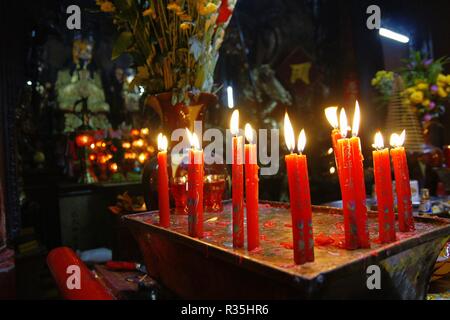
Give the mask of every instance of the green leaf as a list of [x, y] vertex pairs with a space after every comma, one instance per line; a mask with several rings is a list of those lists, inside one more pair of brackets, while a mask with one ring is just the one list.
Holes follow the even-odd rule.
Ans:
[[112, 52], [112, 58], [113, 60], [118, 58], [122, 53], [126, 52], [129, 47], [133, 44], [133, 36], [131, 32], [125, 31], [127, 32], [122, 32], [118, 37], [114, 45]]

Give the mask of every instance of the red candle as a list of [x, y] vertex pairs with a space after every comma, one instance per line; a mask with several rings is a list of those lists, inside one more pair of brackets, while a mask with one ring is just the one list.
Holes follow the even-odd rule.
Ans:
[[338, 141], [338, 153], [342, 160], [341, 173], [342, 181], [341, 190], [343, 205], [344, 222], [345, 242], [345, 247], [350, 250], [357, 249], [359, 245], [357, 230], [356, 213], [354, 193], [354, 184], [352, 172], [352, 163], [353, 159], [351, 149], [350, 140], [344, 138], [339, 140]]
[[395, 219], [393, 205], [393, 196], [391, 174], [391, 170], [389, 152], [388, 148], [384, 148], [383, 136], [378, 132], [375, 137], [374, 147], [377, 149], [373, 151], [374, 174], [376, 194], [377, 196], [378, 218], [379, 226], [379, 239], [381, 243], [389, 243], [396, 240], [395, 225]]
[[203, 238], [203, 195], [204, 173], [204, 166], [203, 151], [200, 147], [199, 139], [195, 133], [191, 134], [188, 130], [188, 134], [191, 144], [191, 148], [189, 151], [188, 176], [188, 231], [190, 236], [199, 238]]
[[170, 217], [169, 194], [169, 183], [167, 165], [167, 150], [168, 142], [167, 138], [160, 133], [158, 136], [158, 149], [159, 151], [157, 155], [158, 167], [158, 194], [160, 226], [167, 228], [170, 226]]
[[342, 138], [342, 135], [339, 129], [339, 124], [337, 116], [337, 107], [329, 107], [325, 109], [325, 113], [326, 117], [333, 129], [331, 133], [331, 137], [333, 150], [334, 151], [336, 167], [340, 184], [341, 184], [340, 169], [340, 160], [339, 156], [340, 154], [338, 151], [338, 140]]
[[[300, 265], [305, 263], [314, 261], [314, 245], [312, 223], [312, 213], [310, 195], [308, 172], [306, 156], [293, 153], [295, 146], [295, 140], [293, 130], [287, 113], [285, 116], [285, 134], [286, 144], [288, 148], [292, 153], [285, 156], [289, 186], [291, 215], [292, 221], [294, 263]], [[306, 143], [306, 138], [303, 129], [300, 134], [298, 148], [301, 154]]]
[[243, 185], [244, 181], [243, 170], [243, 137], [239, 135], [239, 111], [235, 110], [231, 116], [230, 131], [234, 136], [232, 140], [232, 204], [233, 246], [235, 248], [244, 248], [244, 192]]
[[405, 131], [403, 131], [401, 135], [393, 134], [391, 137], [391, 146], [393, 147], [390, 152], [392, 159], [392, 163], [394, 168], [394, 172], [396, 183], [397, 202], [398, 214], [399, 230], [402, 232], [407, 232], [412, 231], [415, 229], [412, 211], [411, 193], [409, 175], [406, 153], [403, 145], [405, 138]]
[[352, 171], [354, 187], [354, 191], [355, 205], [358, 235], [359, 247], [364, 248], [369, 248], [370, 246], [369, 235], [367, 221], [366, 191], [365, 185], [363, 161], [364, 159], [361, 148], [361, 143], [358, 135], [360, 120], [360, 110], [358, 101], [356, 101], [355, 109], [352, 128], [352, 138], [350, 138], [350, 142], [352, 153]]
[[247, 229], [247, 247], [249, 251], [256, 249], [259, 245], [259, 223], [258, 212], [259, 188], [258, 184], [259, 180], [258, 174], [257, 155], [257, 148], [253, 138], [253, 128], [248, 124], [245, 125], [245, 135], [249, 143], [245, 145], [245, 177], [246, 199]]

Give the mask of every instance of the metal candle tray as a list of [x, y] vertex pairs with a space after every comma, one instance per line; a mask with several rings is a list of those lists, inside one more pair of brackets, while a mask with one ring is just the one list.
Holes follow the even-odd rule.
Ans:
[[[315, 241], [315, 261], [301, 266], [293, 265], [291, 217], [288, 204], [261, 201], [259, 211], [261, 247], [251, 253], [245, 249], [232, 249], [231, 203], [225, 202], [223, 213], [205, 213], [204, 228], [205, 232], [203, 240], [187, 236], [187, 216], [171, 215], [171, 226], [168, 230], [158, 226], [158, 211], [125, 216], [124, 221], [131, 229], [139, 244], [149, 274], [181, 298], [192, 299], [349, 299], [356, 298], [379, 299], [424, 299], [433, 267], [441, 249], [450, 236], [450, 224], [443, 219], [415, 218], [416, 231], [407, 233], [397, 233], [397, 241], [389, 244], [379, 244], [378, 236], [377, 212], [369, 212], [368, 222], [372, 248], [349, 251], [343, 248], [344, 234], [342, 210], [328, 207], [313, 206], [313, 222]], [[381, 290], [370, 290], [367, 285], [370, 265], [377, 265], [381, 271]]]

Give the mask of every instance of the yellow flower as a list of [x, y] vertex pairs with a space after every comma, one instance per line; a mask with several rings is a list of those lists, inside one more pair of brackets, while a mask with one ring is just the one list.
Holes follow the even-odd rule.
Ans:
[[176, 3], [174, 2], [167, 4], [167, 9], [171, 11], [178, 12], [182, 11], [181, 10], [181, 7]]
[[450, 75], [447, 75], [446, 78], [447, 85], [449, 85], [450, 87]]
[[439, 74], [437, 78], [438, 85], [440, 83], [445, 83], [447, 81], [447, 77], [445, 75], [441, 74]]
[[100, 5], [100, 10], [104, 12], [110, 13], [115, 11], [115, 8], [112, 2], [108, 1], [102, 1]]
[[151, 16], [152, 18], [156, 18], [156, 15], [153, 9], [151, 8], [146, 9], [143, 13], [143, 16]]
[[184, 14], [180, 15], [180, 19], [184, 21], [192, 21], [192, 17], [190, 15], [183, 13]]
[[417, 85], [417, 89], [422, 90], [427, 90], [428, 88], [428, 84], [426, 83], [421, 83]]
[[413, 104], [417, 104], [422, 103], [424, 97], [423, 92], [419, 91], [415, 91], [412, 95], [411, 93], [410, 99]]
[[411, 87], [406, 89], [406, 93], [410, 95], [415, 92], [415, 89]]
[[188, 30], [190, 28], [191, 24], [187, 22], [184, 22], [180, 24], [180, 29], [183, 30]]
[[208, 15], [212, 13], [217, 11], [218, 7], [217, 5], [211, 2], [207, 3], [205, 7], [203, 4], [199, 4], [198, 10], [200, 15]]
[[439, 86], [438, 90], [438, 94], [441, 98], [445, 98], [449, 95], [448, 94], [444, 88], [440, 86]]
[[428, 107], [430, 105], [430, 101], [431, 100], [428, 99], [424, 100], [422, 104], [424, 107]]

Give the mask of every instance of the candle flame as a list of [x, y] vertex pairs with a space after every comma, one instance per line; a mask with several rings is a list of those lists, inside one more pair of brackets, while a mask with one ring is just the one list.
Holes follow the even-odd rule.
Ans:
[[345, 138], [347, 135], [348, 128], [347, 117], [345, 111], [345, 109], [341, 109], [340, 114], [340, 129], [342, 137]]
[[288, 149], [290, 152], [294, 152], [295, 146], [295, 140], [294, 131], [288, 115], [286, 112], [284, 120], [284, 133], [286, 145]]
[[399, 142], [400, 146], [403, 146], [406, 138], [406, 130], [403, 130], [400, 136], [400, 138]]
[[161, 151], [167, 151], [168, 143], [167, 137], [161, 133], [160, 132], [157, 138], [158, 150]]
[[303, 152], [306, 145], [306, 137], [304, 129], [302, 129], [299, 135], [298, 142], [298, 149], [299, 153], [301, 153]]
[[236, 135], [238, 135], [239, 131], [239, 112], [238, 110], [234, 110], [231, 117], [230, 124], [230, 128], [231, 134]]
[[358, 101], [356, 101], [354, 114], [353, 118], [352, 131], [352, 135], [354, 136], [358, 136], [359, 127], [360, 123], [360, 109]]
[[336, 129], [340, 126], [339, 125], [337, 114], [338, 107], [332, 106], [334, 107], [329, 107], [325, 109], [325, 114], [328, 121], [333, 128]]
[[375, 135], [373, 147], [378, 150], [380, 150], [384, 148], [384, 144], [383, 137], [381, 133], [382, 132], [377, 132]]
[[248, 123], [245, 126], [245, 136], [247, 140], [250, 144], [253, 144], [254, 142], [253, 137], [254, 139], [253, 130], [252, 126]]
[[404, 129], [400, 135], [396, 134], [398, 133], [393, 133], [391, 136], [390, 141], [390, 145], [395, 148], [403, 146], [406, 136], [406, 132]]
[[200, 144], [199, 139], [196, 133], [191, 133], [189, 129], [186, 128], [187, 135], [192, 149], [200, 150]]

